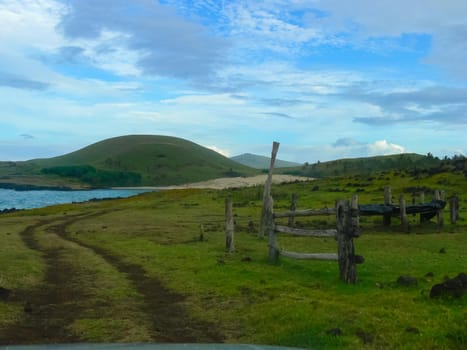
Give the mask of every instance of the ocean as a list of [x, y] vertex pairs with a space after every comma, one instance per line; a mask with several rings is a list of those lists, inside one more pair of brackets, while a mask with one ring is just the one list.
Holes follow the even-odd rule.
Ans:
[[48, 190], [19, 191], [8, 189], [0, 189], [0, 210], [16, 208], [14, 209], [27, 209], [38, 208], [58, 204], [87, 201], [93, 199], [128, 197], [149, 191], [144, 189], [139, 190], [135, 189], [105, 189], [64, 191]]

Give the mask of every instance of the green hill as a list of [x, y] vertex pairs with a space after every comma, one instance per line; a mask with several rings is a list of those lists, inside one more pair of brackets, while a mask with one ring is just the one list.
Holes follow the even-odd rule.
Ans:
[[[257, 169], [269, 169], [270, 163], [270, 157], [262, 156], [249, 153], [247, 153], [236, 156], [229, 158], [241, 164]], [[276, 159], [275, 164], [275, 168], [294, 167], [302, 165], [299, 163]]]
[[359, 158], [340, 159], [326, 162], [319, 162], [312, 164], [307, 163], [300, 167], [281, 169], [277, 172], [288, 174], [320, 178], [334, 176], [368, 175], [374, 172], [397, 170], [424, 170], [448, 166], [452, 166], [453, 161], [449, 160], [441, 160], [429, 154], [427, 156], [411, 153], [402, 154]]
[[0, 182], [41, 183], [66, 179], [72, 182], [95, 186], [162, 186], [201, 181], [222, 177], [246, 176], [256, 174], [256, 170], [233, 161], [211, 150], [184, 139], [166, 136], [146, 135], [131, 135], [112, 138], [101, 141], [74, 152], [62, 156], [45, 159], [38, 159], [22, 162], [4, 162], [0, 164]]

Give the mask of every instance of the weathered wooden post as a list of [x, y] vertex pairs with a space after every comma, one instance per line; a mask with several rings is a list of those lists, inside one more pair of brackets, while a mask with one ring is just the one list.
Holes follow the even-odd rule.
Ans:
[[269, 249], [269, 259], [271, 263], [275, 263], [278, 261], [279, 253], [277, 249], [274, 218], [273, 207], [273, 199], [270, 195], [267, 200], [266, 213], [266, 222], [265, 224], [269, 239], [268, 243]]
[[360, 233], [359, 226], [360, 228], [359, 217], [359, 210], [358, 199], [358, 195], [354, 195], [352, 196], [351, 207], [352, 229], [352, 237], [359, 237]]
[[450, 222], [454, 224], [457, 220], [459, 217], [459, 198], [457, 194], [454, 194], [450, 199], [449, 203], [450, 205]]
[[[443, 209], [439, 209], [438, 211], [437, 209], [437, 221], [439, 226], [443, 226], [444, 222], [443, 211]], [[436, 190], [435, 191], [435, 200], [445, 200], [445, 193], [444, 191]]]
[[[392, 205], [392, 194], [390, 185], [385, 187], [384, 198], [384, 204], [387, 205]], [[383, 215], [383, 225], [386, 226], [390, 226], [391, 224], [391, 219], [392, 213], [388, 213]]]
[[[295, 211], [297, 207], [297, 195], [294, 193], [293, 193], [291, 198], [291, 202], [290, 211]], [[294, 220], [295, 218], [292, 214], [288, 219], [288, 225], [289, 227], [293, 227], [294, 225]]]
[[[424, 204], [425, 200], [425, 194], [423, 190], [420, 194], [420, 203], [423, 204]], [[422, 223], [426, 221], [427, 221], [425, 216], [421, 213], [420, 214], [420, 223]]]
[[353, 214], [358, 215], [358, 203], [356, 197], [352, 202], [351, 206], [347, 200], [340, 200], [337, 202], [336, 215], [338, 234], [337, 232], [338, 248], [338, 261], [340, 274], [340, 278], [347, 283], [356, 283], [356, 265], [357, 259], [355, 259], [353, 238], [357, 233], [356, 221]]
[[276, 157], [279, 147], [280, 143], [274, 141], [271, 154], [270, 166], [267, 179], [264, 187], [263, 200], [263, 204], [260, 223], [259, 228], [259, 237], [263, 237], [266, 229], [267, 213], [267, 207], [270, 195], [271, 195], [270, 190], [272, 182], [272, 174], [275, 162]]
[[225, 219], [226, 241], [226, 251], [230, 252], [234, 252], [235, 251], [234, 240], [234, 230], [233, 209], [232, 201], [230, 198], [226, 198], [225, 203]]
[[406, 202], [402, 193], [399, 197], [400, 217], [401, 221], [401, 225], [402, 229], [404, 232], [408, 232], [408, 228], [409, 228], [407, 215], [406, 210]]
[[199, 240], [200, 242], [204, 241], [204, 231], [205, 233], [204, 225], [202, 224], [200, 224], [200, 231]]

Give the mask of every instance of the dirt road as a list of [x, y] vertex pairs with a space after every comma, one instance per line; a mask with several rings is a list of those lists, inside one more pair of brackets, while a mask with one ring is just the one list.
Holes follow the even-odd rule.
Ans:
[[[43, 283], [36, 290], [18, 290], [11, 294], [10, 302], [24, 303], [24, 317], [16, 324], [0, 330], [0, 344], [35, 344], [68, 343], [89, 341], [76, 332], [72, 326], [78, 319], [98, 319], [103, 316], [103, 310], [110, 310], [117, 305], [102, 305], [102, 301], [92, 300], [93, 294], [89, 283], [82, 282], [99, 279], [99, 268], [91, 266], [80, 267], [80, 263], [69, 259], [80, 250], [86, 250], [86, 254], [93, 254], [99, 257], [126, 279], [141, 299], [136, 304], [141, 315], [141, 322], [147, 324], [147, 341], [184, 343], [189, 342], [219, 343], [224, 339], [217, 331], [215, 326], [192, 318], [181, 306], [184, 296], [169, 290], [156, 278], [147, 275], [141, 266], [125, 262], [119, 257], [113, 255], [99, 247], [81, 243], [66, 232], [68, 226], [81, 220], [99, 216], [106, 212], [88, 214], [44, 220], [27, 228], [20, 234], [27, 247], [41, 253], [47, 265], [47, 269]], [[52, 239], [60, 243], [52, 248], [49, 243]], [[105, 303], [112, 303], [108, 299]]]

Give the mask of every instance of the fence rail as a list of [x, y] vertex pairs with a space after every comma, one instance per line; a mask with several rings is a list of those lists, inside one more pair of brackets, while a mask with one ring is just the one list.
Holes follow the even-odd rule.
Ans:
[[281, 249], [279, 251], [280, 255], [285, 256], [291, 258], [303, 260], [322, 260], [337, 261], [338, 259], [338, 254], [334, 253], [302, 253], [292, 252]]
[[294, 228], [287, 226], [279, 225], [275, 225], [275, 230], [279, 232], [284, 233], [290, 234], [298, 236], [317, 237], [336, 237], [337, 235], [337, 229], [314, 229], [314, 230]]
[[336, 213], [336, 209], [334, 208], [324, 208], [320, 209], [312, 209], [300, 210], [274, 213], [274, 218], [294, 217], [311, 216], [316, 216], [335, 215]]

